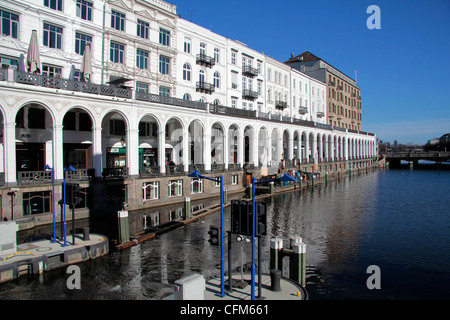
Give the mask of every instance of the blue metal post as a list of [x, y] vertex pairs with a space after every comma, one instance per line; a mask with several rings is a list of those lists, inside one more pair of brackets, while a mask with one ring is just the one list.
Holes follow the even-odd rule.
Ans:
[[52, 171], [52, 202], [53, 220], [53, 238], [52, 243], [56, 242], [56, 231], [55, 212], [55, 187], [54, 172], [54, 168], [49, 166], [48, 163], [44, 169], [51, 169]]
[[65, 177], [66, 169], [64, 169], [63, 186], [64, 190], [63, 191], [63, 210], [64, 214], [63, 217], [64, 235], [64, 242], [63, 246], [67, 246], [66, 228], [66, 181]]
[[52, 198], [53, 224], [53, 238], [52, 243], [56, 242], [56, 231], [55, 212], [55, 182], [54, 173], [54, 169], [52, 166]]
[[224, 227], [224, 216], [223, 189], [223, 177], [221, 174], [220, 179], [220, 192], [221, 212], [221, 292], [220, 296], [223, 297], [225, 296], [224, 285], [225, 280], [224, 279]]
[[251, 282], [251, 300], [255, 300], [255, 230], [256, 232], [255, 225], [255, 214], [256, 210], [255, 209], [255, 178], [253, 175], [252, 180], [252, 251]]

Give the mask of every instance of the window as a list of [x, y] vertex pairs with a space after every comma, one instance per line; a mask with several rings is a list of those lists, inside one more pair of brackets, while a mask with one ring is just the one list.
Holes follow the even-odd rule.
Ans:
[[167, 29], [160, 28], [159, 39], [159, 43], [166, 46], [170, 46], [170, 31], [166, 30]]
[[137, 36], [142, 38], [145, 39], [149, 39], [149, 23], [139, 20], [137, 22]]
[[140, 82], [136, 82], [136, 91], [148, 93], [149, 91], [148, 84], [146, 83]]
[[159, 89], [159, 95], [164, 96], [170, 96], [170, 88], [162, 86], [160, 86]]
[[143, 184], [143, 200], [151, 200], [158, 199], [159, 197], [159, 182], [157, 181], [153, 181], [155, 182], [147, 182]]
[[191, 66], [187, 63], [186, 62], [183, 66], [183, 80], [187, 81], [191, 81]]
[[236, 65], [236, 61], [237, 53], [233, 51], [231, 53], [231, 63], [232, 65]]
[[77, 0], [76, 7], [76, 16], [79, 17], [84, 20], [92, 21], [92, 7], [93, 7], [92, 3], [84, 0]]
[[44, 0], [44, 6], [48, 7], [55, 10], [62, 11], [62, 0]]
[[216, 63], [220, 63], [220, 50], [217, 48], [215, 48], [214, 51], [214, 59]]
[[3, 68], [7, 68], [13, 66], [17, 71], [18, 65], [18, 60], [17, 60], [13, 58], [4, 57], [0, 56], [0, 67]]
[[184, 41], [184, 52], [187, 53], [191, 53], [191, 40], [189, 38], [185, 38]]
[[169, 58], [164, 56], [160, 56], [159, 63], [159, 72], [162, 74], [169, 74], [169, 70], [170, 60]]
[[52, 211], [51, 204], [51, 191], [41, 191], [37, 192], [23, 192], [23, 215], [38, 214], [50, 212]]
[[183, 96], [183, 100], [190, 101], [192, 100], [190, 95], [187, 93], [186, 92]]
[[77, 32], [75, 35], [75, 52], [78, 54], [83, 55], [86, 44], [87, 45], [91, 46], [92, 41], [92, 37], [91, 36], [82, 34]]
[[201, 178], [193, 178], [191, 181], [191, 192], [192, 194], [196, 194], [203, 193], [203, 179]]
[[231, 106], [232, 108], [236, 108], [237, 104], [237, 99], [236, 98], [232, 98], [231, 101]]
[[122, 136], [125, 135], [126, 128], [125, 123], [123, 120], [119, 119], [111, 119], [110, 122], [110, 135]]
[[220, 75], [217, 71], [216, 73], [215, 71], [213, 79], [213, 83], [215, 88], [220, 88]]
[[169, 197], [180, 196], [182, 195], [182, 180], [180, 179], [178, 180], [170, 180], [168, 186], [168, 191]]
[[149, 52], [138, 49], [137, 48], [136, 59], [136, 67], [140, 69], [148, 69], [148, 53]]
[[204, 43], [200, 43], [200, 54], [202, 55], [206, 55], [206, 44]]
[[205, 81], [205, 72], [202, 68], [199, 72], [199, 82], [204, 83]]
[[237, 175], [232, 175], [232, 185], [237, 185], [238, 183], [238, 175], [236, 174]]
[[110, 60], [111, 62], [123, 64], [124, 62], [124, 45], [113, 42], [111, 42], [110, 45]]
[[125, 15], [116, 11], [112, 10], [111, 13], [111, 28], [113, 28], [117, 30], [124, 31], [125, 19]]
[[62, 29], [63, 28], [52, 25], [45, 23], [44, 24], [44, 35], [43, 42], [44, 46], [51, 48], [61, 49], [62, 47]]
[[60, 67], [47, 65], [43, 65], [42, 71], [43, 75], [45, 75], [51, 77], [60, 77], [62, 73], [62, 68]]
[[19, 20], [18, 15], [13, 14], [6, 11], [0, 10], [1, 20], [1, 26], [0, 24], [1, 31], [1, 35], [7, 36], [11, 36], [13, 38], [17, 39], [18, 37], [18, 22]]

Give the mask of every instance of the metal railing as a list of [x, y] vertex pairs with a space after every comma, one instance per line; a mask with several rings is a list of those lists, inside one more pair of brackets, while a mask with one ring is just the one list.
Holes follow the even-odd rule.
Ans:
[[63, 79], [59, 77], [55, 77], [32, 73], [17, 71], [15, 73], [15, 79], [17, 83], [32, 85], [50, 88], [59, 89], [70, 91], [74, 91], [107, 96], [111, 96], [130, 99], [132, 96], [132, 90], [128, 88], [123, 88], [114, 86], [94, 84], [92, 83], [73, 80]]

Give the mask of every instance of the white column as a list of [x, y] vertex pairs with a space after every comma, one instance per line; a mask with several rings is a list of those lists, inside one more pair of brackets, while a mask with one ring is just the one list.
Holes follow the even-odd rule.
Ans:
[[52, 158], [47, 158], [49, 163], [47, 163], [49, 166], [54, 168], [55, 176], [55, 181], [63, 180], [64, 176], [63, 151], [63, 125], [54, 125], [53, 127]]
[[3, 156], [4, 154], [4, 164], [5, 184], [15, 184], [17, 180], [16, 181], [17, 176], [16, 161], [16, 151], [15, 122], [6, 122], [4, 125], [4, 137], [3, 141], [4, 145]]
[[226, 135], [224, 130], [223, 135], [222, 145], [222, 149], [223, 155], [222, 153], [223, 160], [223, 164], [226, 171], [228, 169], [229, 157], [229, 153], [230, 149], [228, 145], [229, 141], [228, 142], [229, 138], [227, 133]]
[[184, 169], [182, 169], [186, 172], [190, 171], [189, 170], [189, 151], [190, 153], [189, 146], [189, 133], [187, 128], [186, 127], [183, 131], [182, 150], [182, 158]]
[[[93, 155], [93, 166], [95, 170], [95, 176], [100, 177], [102, 176], [102, 156], [103, 152], [102, 151], [102, 128], [100, 127], [95, 127], [93, 130], [93, 147], [92, 145], [93, 151], [92, 149]], [[106, 155], [106, 151], [105, 149], [105, 153]]]
[[126, 140], [127, 141], [126, 148], [126, 155], [128, 171], [128, 175], [133, 176], [139, 176], [139, 157], [138, 142], [139, 144], [138, 130], [135, 128], [131, 128], [126, 131]]
[[211, 129], [209, 126], [205, 128], [205, 130], [203, 138], [203, 163], [206, 171], [210, 171], [211, 169]]
[[163, 175], [166, 171], [165, 162], [165, 129], [158, 131], [158, 163], [161, 175], [162, 173]]
[[259, 163], [258, 154], [258, 135], [256, 132], [256, 130], [253, 130], [253, 134], [251, 139], [249, 139], [250, 144], [250, 148], [249, 153], [250, 151], [250, 157], [249, 162], [254, 164], [255, 167], [258, 167]]
[[237, 149], [238, 147], [237, 161], [241, 168], [244, 164], [244, 147], [245, 143], [244, 138], [244, 134], [243, 130], [239, 129], [238, 134], [238, 144]]

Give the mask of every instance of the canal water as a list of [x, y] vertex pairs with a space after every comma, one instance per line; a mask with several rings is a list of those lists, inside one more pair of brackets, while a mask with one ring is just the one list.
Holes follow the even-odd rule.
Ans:
[[[283, 239], [286, 248], [292, 236], [300, 236], [307, 245], [307, 289], [311, 300], [352, 299], [450, 299], [450, 170], [404, 168], [363, 172], [305, 190], [299, 190], [267, 198], [268, 234], [262, 240], [262, 271], [268, 274], [270, 239], [276, 236]], [[125, 299], [129, 300], [160, 299], [173, 292], [176, 280], [193, 273], [201, 273], [207, 277], [220, 276], [220, 250], [208, 243], [208, 226], [221, 224], [218, 212], [183, 228], [171, 231], [149, 241], [122, 251], [115, 251], [105, 257], [79, 264], [81, 271], [81, 289], [68, 289], [66, 283], [68, 277], [65, 268], [48, 272], [40, 276], [28, 276], [0, 285], [0, 299], [36, 299], [55, 300], [78, 299]], [[245, 272], [249, 270], [251, 258], [251, 245], [248, 241], [237, 242], [233, 241], [232, 265], [235, 279], [240, 280], [242, 265]], [[373, 275], [366, 270], [373, 265], [378, 266], [380, 289], [368, 289], [366, 280]], [[116, 229], [116, 222], [102, 220], [91, 225], [92, 232]], [[140, 219], [146, 224], [158, 221], [154, 217], [161, 212], [149, 211], [134, 219]], [[229, 230], [230, 208], [225, 210], [225, 229]], [[225, 246], [225, 264], [228, 264], [227, 246]], [[39, 229], [40, 235], [44, 234], [46, 230]], [[286, 267], [283, 275], [289, 275]], [[288, 265], [287, 257], [284, 266]]]

